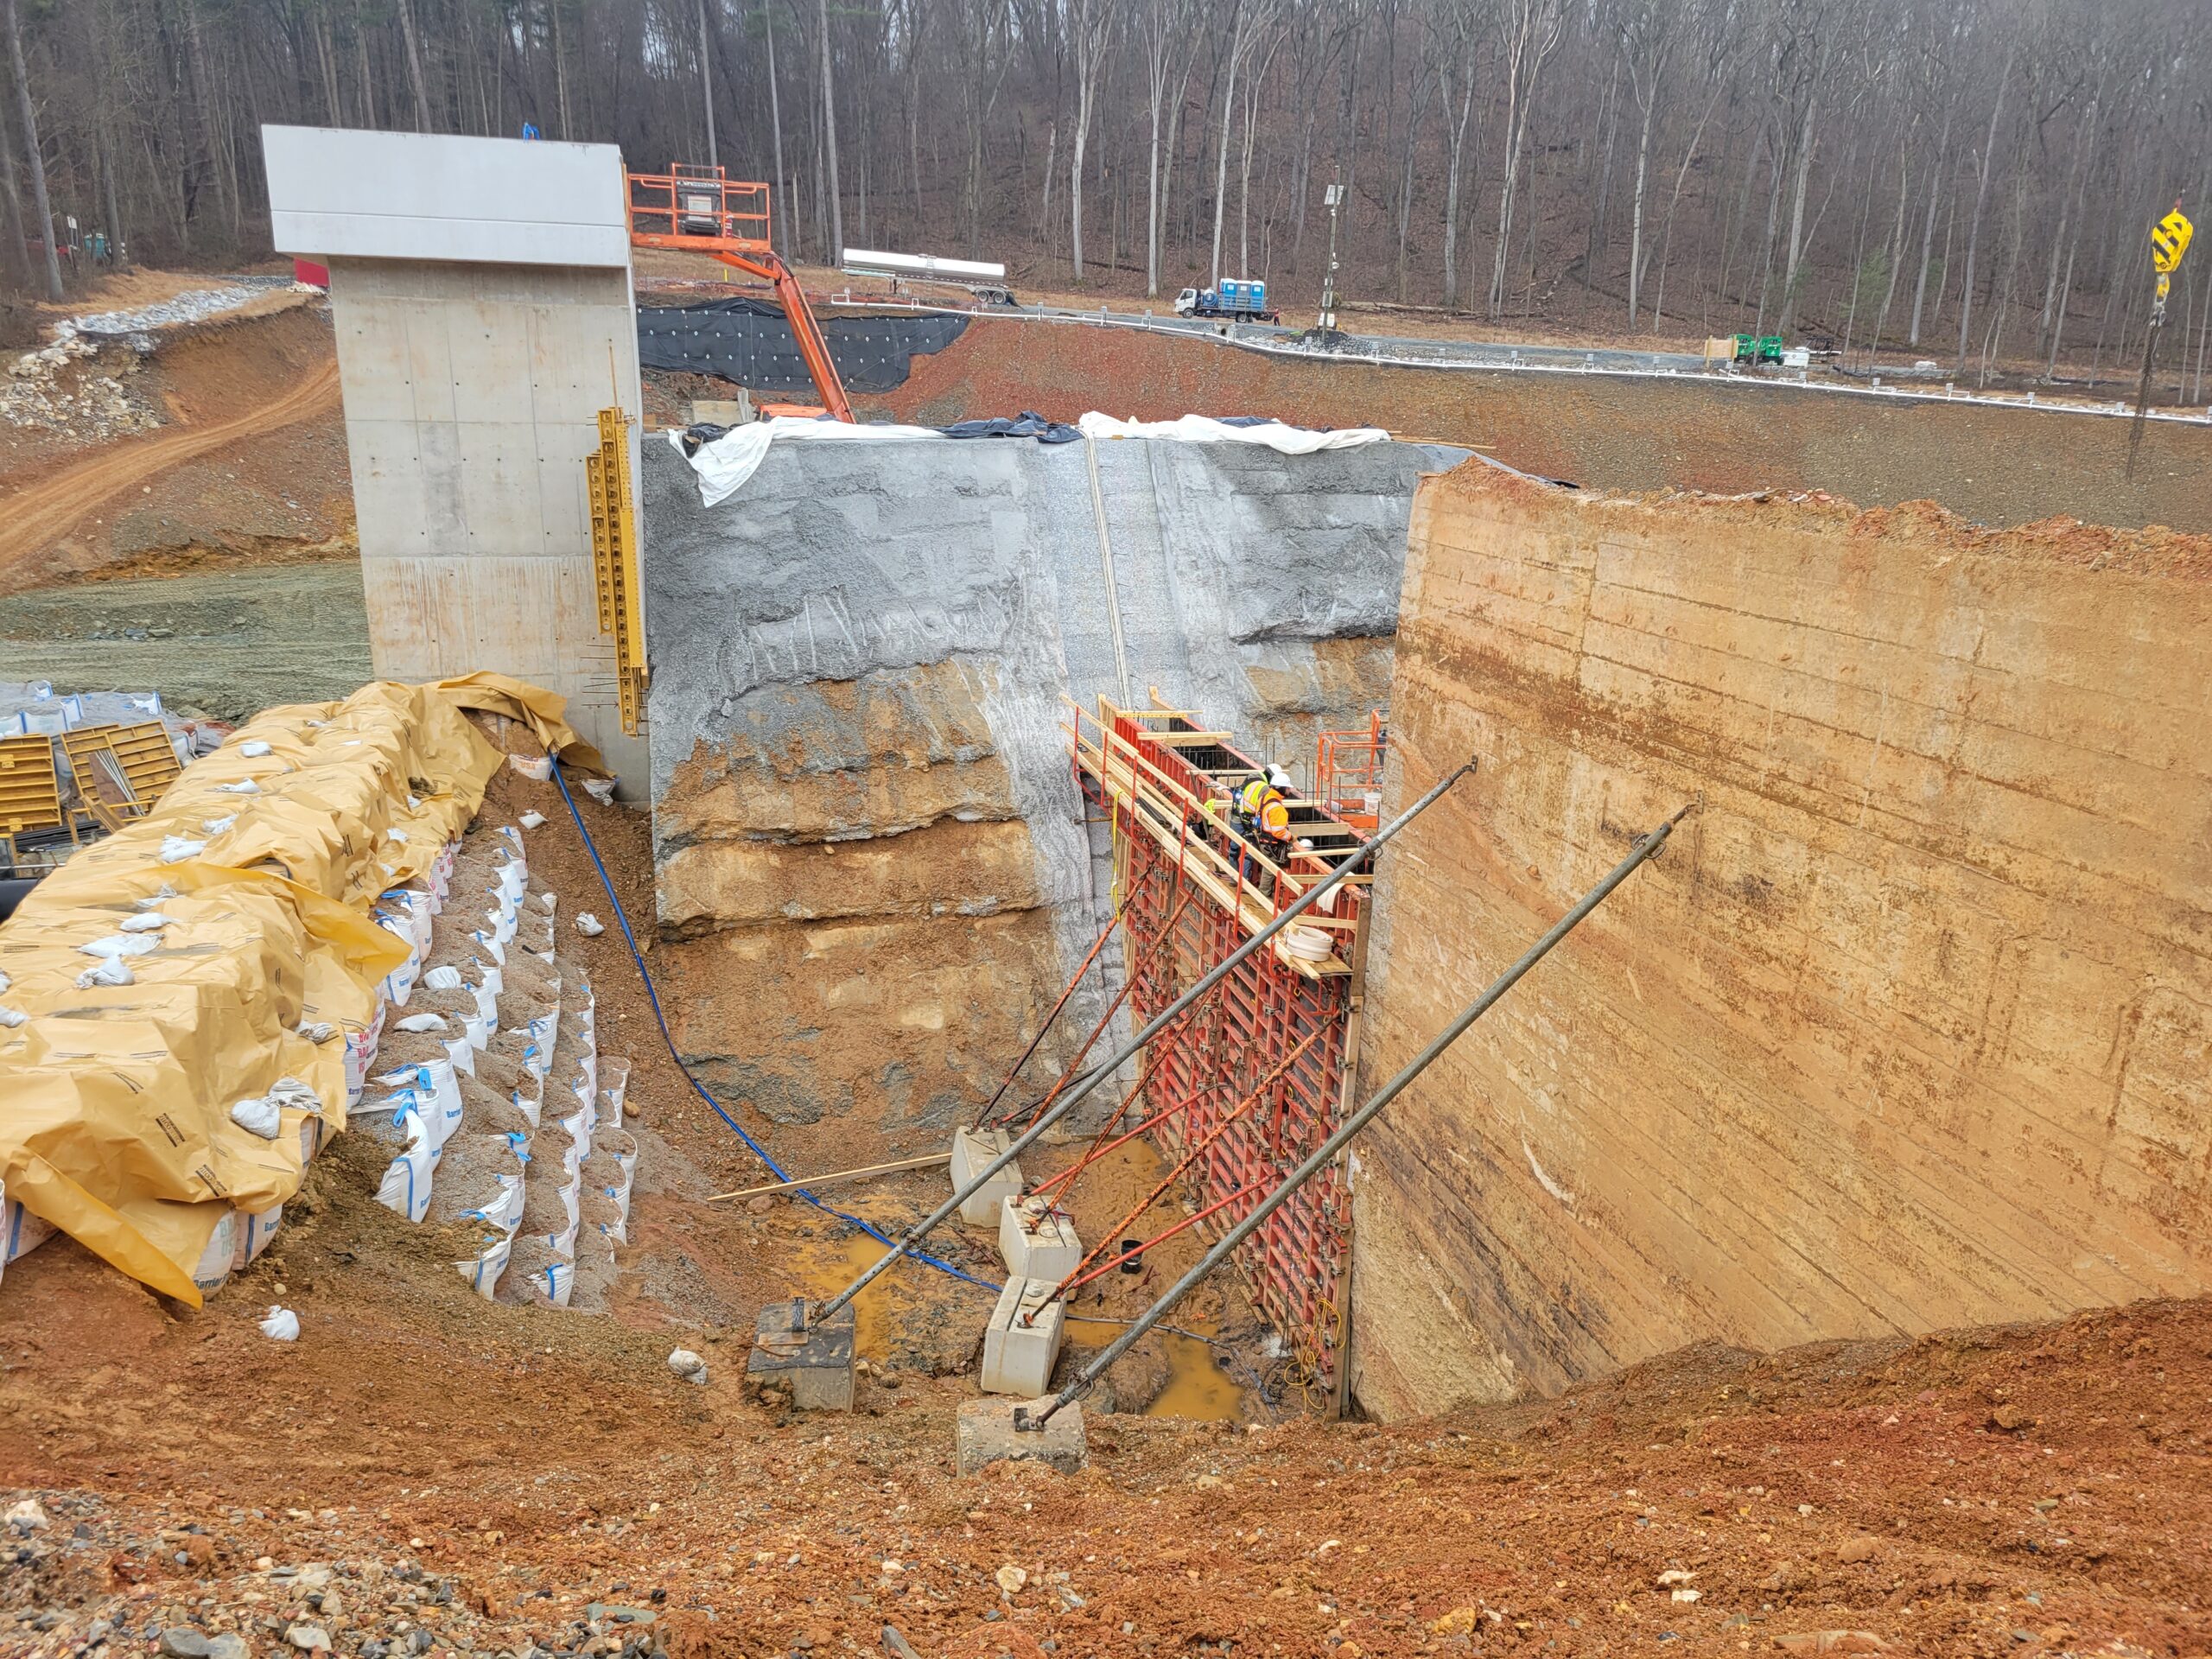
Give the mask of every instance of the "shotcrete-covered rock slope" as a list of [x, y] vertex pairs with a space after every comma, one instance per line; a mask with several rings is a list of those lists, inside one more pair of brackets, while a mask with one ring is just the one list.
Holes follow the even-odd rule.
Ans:
[[[1318, 728], [1363, 722], [1385, 697], [1409, 501], [1419, 475], [1450, 466], [1460, 451], [1388, 443], [1305, 456], [1150, 439], [1061, 444], [916, 440], [774, 445], [759, 472], [727, 503], [706, 509], [687, 462], [659, 441], [646, 445], [639, 495], [654, 553], [646, 580], [659, 914], [680, 990], [696, 973], [715, 998], [679, 995], [679, 1039], [715, 1089], [780, 1118], [810, 1121], [881, 1099], [884, 1123], [942, 1122], [995, 1084], [1109, 910], [1071, 772], [1066, 702], [1168, 700], [1288, 760], [1310, 755]], [[1098, 1011], [1078, 1001], [1066, 1027], [1079, 1034]]]

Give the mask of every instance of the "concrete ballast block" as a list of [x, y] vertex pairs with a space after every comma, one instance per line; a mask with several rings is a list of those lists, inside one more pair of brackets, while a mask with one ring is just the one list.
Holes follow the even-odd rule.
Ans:
[[1014, 1413], [1040, 1414], [1052, 1402], [1047, 1398], [1026, 1401], [992, 1399], [964, 1402], [958, 1409], [956, 1430], [956, 1464], [958, 1475], [972, 1475], [994, 1461], [1035, 1460], [1063, 1473], [1074, 1473], [1081, 1467], [1087, 1452], [1081, 1404], [1071, 1402], [1052, 1417], [1040, 1430], [1015, 1428]]
[[[979, 1130], [963, 1129], [956, 1132], [950, 1169], [953, 1192], [958, 1192], [1007, 1149], [1012, 1137], [1005, 1129]], [[959, 1214], [963, 1224], [986, 1229], [997, 1223], [1001, 1200], [1020, 1196], [1024, 1182], [1018, 1160], [1007, 1165], [960, 1205]]]
[[980, 1382], [984, 1392], [1031, 1398], [1046, 1392], [1064, 1336], [1065, 1304], [1052, 1298], [1056, 1281], [1012, 1277], [1003, 1287], [986, 1329]]
[[754, 1344], [747, 1357], [747, 1376], [756, 1386], [789, 1388], [792, 1406], [802, 1410], [851, 1410], [854, 1402], [855, 1313], [849, 1303], [830, 1318], [810, 1319], [804, 1299], [769, 1304], [758, 1316]]
[[1043, 1280], [1057, 1284], [1076, 1268], [1083, 1256], [1082, 1248], [1071, 1219], [1047, 1208], [1033, 1212], [1019, 1198], [1007, 1198], [1001, 1205], [999, 1244], [1009, 1274], [1020, 1278]]

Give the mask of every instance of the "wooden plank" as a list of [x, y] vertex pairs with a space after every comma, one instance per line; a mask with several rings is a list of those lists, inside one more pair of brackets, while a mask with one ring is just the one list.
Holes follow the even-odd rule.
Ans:
[[892, 1173], [948, 1165], [952, 1154], [949, 1152], [913, 1158], [711, 1195], [704, 1202], [717, 1202], [838, 1185]]

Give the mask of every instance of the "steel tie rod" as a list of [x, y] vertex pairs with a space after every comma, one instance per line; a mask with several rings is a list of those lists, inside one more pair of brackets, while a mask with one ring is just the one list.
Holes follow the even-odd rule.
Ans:
[[1333, 1160], [1334, 1156], [1633, 872], [1662, 848], [1678, 823], [1696, 804], [1693, 801], [1634, 843], [1629, 854], [1439, 1034], [1211, 1249], [1206, 1255], [1092, 1362], [1041, 1411], [1032, 1416], [1028, 1406], [1015, 1407], [1013, 1421], [1016, 1431], [1036, 1432], [1056, 1413], [1089, 1390], [1101, 1376], [1169, 1312], [1175, 1303], [1213, 1272], [1298, 1189]]
[[1446, 775], [1332, 873], [1257, 931], [1137, 1033], [1123, 1048], [1094, 1069], [973, 1179], [912, 1229], [865, 1272], [816, 1312], [816, 1319], [831, 1316], [948, 1217], [1043, 1134], [1267, 941], [1338, 887], [1390, 838], [1422, 813], [1455, 784], [1477, 770], [1477, 758], [1473, 757]]

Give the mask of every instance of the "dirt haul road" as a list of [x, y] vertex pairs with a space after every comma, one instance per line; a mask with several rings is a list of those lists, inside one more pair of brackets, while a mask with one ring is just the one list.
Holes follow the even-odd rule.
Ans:
[[8, 501], [5, 519], [0, 519], [0, 589], [4, 589], [22, 563], [58, 540], [106, 502], [172, 469], [232, 442], [253, 440], [324, 414], [338, 406], [340, 392], [335, 356], [310, 364], [303, 376], [266, 404], [213, 423], [170, 427], [149, 435], [124, 440], [27, 487]]

